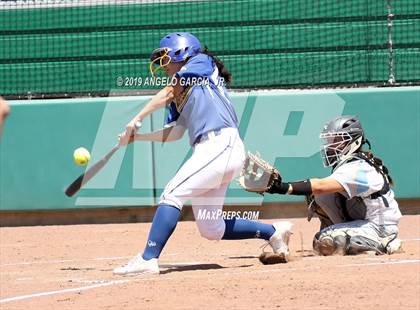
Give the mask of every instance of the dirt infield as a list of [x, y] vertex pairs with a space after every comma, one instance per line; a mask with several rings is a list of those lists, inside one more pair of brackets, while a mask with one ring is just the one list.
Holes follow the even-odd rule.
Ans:
[[114, 277], [111, 269], [123, 263], [143, 248], [150, 224], [117, 224], [29, 227], [0, 228], [0, 309], [219, 309], [375, 309], [420, 309], [420, 215], [402, 217], [400, 236], [403, 240], [404, 253], [380, 256], [368, 254], [350, 257], [319, 257], [312, 254], [311, 247], [312, 237], [318, 226], [316, 218], [310, 224], [304, 219], [291, 219], [295, 224], [291, 245], [292, 260], [287, 264], [265, 266], [260, 264], [257, 258], [263, 241], [258, 240], [230, 241], [209, 241], [200, 237], [194, 222], [180, 222], [160, 259], [162, 275], [143, 277]]

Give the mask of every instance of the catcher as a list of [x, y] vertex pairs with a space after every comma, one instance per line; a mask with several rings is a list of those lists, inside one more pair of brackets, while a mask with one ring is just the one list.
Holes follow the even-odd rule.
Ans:
[[[306, 196], [309, 207], [308, 221], [316, 213], [321, 221], [320, 231], [314, 235], [313, 248], [316, 253], [322, 255], [331, 255], [335, 254], [348, 255], [356, 254], [372, 250], [378, 254], [391, 254], [401, 249], [401, 241], [397, 238], [398, 232], [398, 225], [401, 214], [392, 189], [392, 180], [387, 169], [379, 158], [375, 157], [369, 152], [362, 149], [363, 144], [371, 145], [366, 138], [360, 122], [356, 116], [341, 116], [332, 120], [325, 125], [320, 137], [325, 141], [322, 146], [321, 153], [326, 167], [332, 167], [332, 175], [322, 179], [314, 178], [296, 182], [284, 182], [276, 169], [260, 159], [251, 155], [248, 159], [240, 177], [240, 184], [247, 190], [261, 193], [266, 192], [273, 194], [301, 195]], [[254, 173], [259, 170], [264, 172]]]

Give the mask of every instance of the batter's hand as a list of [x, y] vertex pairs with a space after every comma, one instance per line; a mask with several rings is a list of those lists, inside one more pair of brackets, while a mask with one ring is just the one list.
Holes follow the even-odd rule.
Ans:
[[142, 124], [137, 118], [135, 118], [127, 124], [126, 129], [124, 132], [118, 135], [119, 145], [120, 147], [124, 146], [133, 142], [136, 132], [141, 128]]
[[122, 147], [127, 145], [133, 142], [134, 140], [134, 135], [136, 134], [131, 135], [127, 135], [127, 132], [124, 132], [118, 135], [118, 143], [119, 147]]
[[134, 135], [136, 131], [140, 128], [142, 123], [141, 122], [138, 118], [135, 118], [129, 122], [126, 126], [126, 130], [125, 131], [129, 136]]

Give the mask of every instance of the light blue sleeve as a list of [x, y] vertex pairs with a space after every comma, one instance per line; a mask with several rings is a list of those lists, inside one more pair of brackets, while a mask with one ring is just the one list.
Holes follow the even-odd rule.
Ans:
[[347, 163], [337, 168], [334, 172], [330, 177], [334, 179], [342, 185], [349, 199], [357, 196], [364, 197], [368, 197], [373, 193], [381, 190], [384, 182], [382, 175], [377, 172], [374, 168], [368, 164], [364, 160], [352, 161], [354, 162]]

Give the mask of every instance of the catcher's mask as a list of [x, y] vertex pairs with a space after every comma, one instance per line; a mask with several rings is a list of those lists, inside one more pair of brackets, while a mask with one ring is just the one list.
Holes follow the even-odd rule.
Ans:
[[329, 167], [334, 166], [347, 159], [355, 153], [359, 151], [362, 145], [367, 141], [364, 136], [364, 132], [359, 120], [356, 116], [341, 116], [332, 120], [325, 125], [323, 130], [320, 135], [320, 139], [324, 140], [321, 149], [321, 157], [323, 158], [324, 166]]
[[150, 57], [151, 62], [149, 66], [152, 76], [153, 76], [162, 68], [166, 66], [171, 62], [180, 62], [186, 60], [191, 57], [196, 56], [201, 50], [201, 43], [195, 36], [190, 33], [186, 32], [177, 32], [175, 33], [171, 33], [162, 38], [160, 42], [159, 47], [153, 51]]

